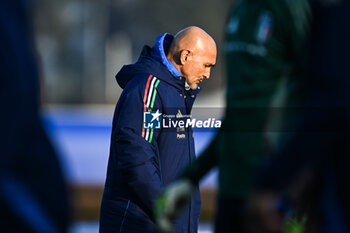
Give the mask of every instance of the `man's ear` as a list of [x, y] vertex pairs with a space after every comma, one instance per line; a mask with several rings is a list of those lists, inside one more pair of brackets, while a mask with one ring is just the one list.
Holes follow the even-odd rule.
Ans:
[[188, 59], [188, 58], [190, 55], [190, 51], [188, 50], [181, 50], [180, 55], [180, 62], [182, 65], [186, 63]]

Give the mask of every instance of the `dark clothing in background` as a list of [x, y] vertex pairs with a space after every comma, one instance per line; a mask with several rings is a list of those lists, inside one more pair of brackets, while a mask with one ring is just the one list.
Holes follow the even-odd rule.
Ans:
[[225, 233], [226, 232], [230, 232], [241, 233], [245, 232], [246, 220], [244, 217], [244, 201], [241, 199], [234, 199], [230, 198], [226, 199], [221, 197], [219, 197], [217, 201], [217, 213], [215, 217], [215, 232]]
[[62, 173], [56, 154], [46, 134], [40, 117], [39, 78], [32, 31], [31, 1], [19, 0], [5, 0], [0, 2], [0, 46], [1, 50], [0, 59], [0, 123], [1, 127], [0, 140], [0, 232], [24, 232], [47, 233], [66, 232], [68, 227], [69, 210], [67, 192]]
[[262, 189], [281, 191], [290, 183], [299, 171], [306, 167], [317, 171], [322, 184], [320, 193], [315, 193], [314, 198], [320, 197], [317, 204], [320, 210], [321, 218], [318, 223], [318, 232], [330, 233], [350, 232], [350, 216], [349, 212], [350, 204], [350, 189], [348, 183], [348, 174], [350, 159], [350, 130], [349, 126], [350, 120], [349, 110], [350, 102], [350, 74], [349, 70], [350, 38], [350, 1], [312, 1], [313, 18], [312, 35], [309, 45], [308, 67], [306, 71], [308, 75], [306, 79], [308, 95], [302, 123], [292, 140], [279, 150], [275, 158], [259, 180], [259, 184]]
[[[309, 5], [307, 0], [292, 1], [288, 0], [240, 0], [231, 11], [226, 25], [225, 44], [225, 52], [227, 76], [226, 110], [223, 125], [214, 139], [203, 153], [186, 172], [185, 176], [196, 183], [207, 172], [216, 165], [219, 169], [219, 196], [227, 198], [245, 198], [252, 189], [257, 171], [261, 166], [270, 148], [266, 145], [265, 134], [270, 109], [274, 107], [284, 107], [286, 100], [301, 96], [299, 84], [302, 79], [299, 69], [302, 63], [303, 50], [308, 33], [309, 21]], [[295, 9], [300, 9], [299, 15], [295, 13]]]
[[[285, 136], [276, 131], [266, 140], [266, 130], [271, 108], [282, 109], [289, 98], [296, 103], [303, 98], [302, 89], [299, 85], [303, 79], [300, 68], [303, 63], [303, 54], [309, 26], [309, 4], [307, 0], [239, 0], [230, 12], [226, 26], [224, 47], [227, 78], [226, 106], [225, 117], [222, 127], [203, 154], [185, 171], [184, 176], [194, 182], [198, 182], [212, 167], [217, 166], [219, 170], [219, 175], [218, 179], [219, 187], [218, 193], [219, 205], [217, 213], [216, 232], [245, 232], [243, 225], [243, 211], [244, 204], [252, 190], [257, 174], [268, 157], [268, 153], [277, 148], [278, 144]], [[273, 120], [274, 127], [280, 126], [278, 120]], [[232, 207], [230, 212], [228, 207]]]

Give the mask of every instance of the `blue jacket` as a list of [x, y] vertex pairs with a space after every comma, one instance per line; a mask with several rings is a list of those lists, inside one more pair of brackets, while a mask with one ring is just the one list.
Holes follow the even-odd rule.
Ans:
[[[166, 57], [164, 52], [174, 37], [166, 33], [159, 36], [153, 48], [145, 46], [137, 62], [133, 64], [124, 66], [116, 76], [118, 84], [124, 89], [120, 97], [114, 113], [109, 162], [105, 187], [101, 208], [100, 232], [158, 232], [152, 219], [152, 208], [155, 199], [164, 187], [176, 179], [184, 167], [190, 163], [195, 157], [193, 133], [191, 128], [162, 128], [144, 129], [144, 115], [148, 112], [158, 112], [168, 116], [178, 116], [172, 119], [179, 120], [190, 114], [196, 95], [199, 91], [200, 87], [196, 90], [185, 90], [185, 79], [176, 68]], [[197, 232], [201, 202], [198, 187], [185, 211], [175, 223], [173, 232]]]

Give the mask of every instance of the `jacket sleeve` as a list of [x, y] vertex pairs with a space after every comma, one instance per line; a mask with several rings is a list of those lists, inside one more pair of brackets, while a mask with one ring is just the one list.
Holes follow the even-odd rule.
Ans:
[[[122, 172], [122, 178], [127, 184], [142, 206], [150, 215], [152, 211], [153, 202], [162, 188], [162, 184], [159, 163], [159, 152], [157, 143], [157, 139], [159, 134], [159, 129], [144, 129], [143, 124], [144, 113], [148, 111], [155, 111], [160, 108], [160, 101], [157, 95], [157, 87], [159, 80], [153, 80], [151, 76], [147, 85], [128, 85], [124, 91], [117, 108], [116, 129], [113, 133], [115, 140], [111, 143], [115, 143], [117, 158], [117, 166]], [[132, 86], [130, 89], [128, 86]]]

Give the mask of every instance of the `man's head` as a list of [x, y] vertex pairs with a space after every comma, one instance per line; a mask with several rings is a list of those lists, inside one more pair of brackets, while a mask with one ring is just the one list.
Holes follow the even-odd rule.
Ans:
[[191, 26], [182, 30], [175, 35], [174, 39], [171, 44], [167, 53], [167, 57], [176, 67], [185, 78], [187, 83], [189, 84], [192, 89], [196, 89], [198, 84], [204, 79], [209, 79], [210, 75], [211, 68], [215, 65], [217, 53], [216, 44], [212, 37], [203, 30], [195, 26]]

